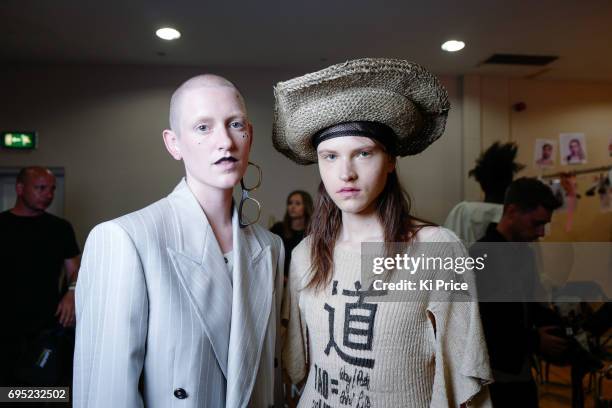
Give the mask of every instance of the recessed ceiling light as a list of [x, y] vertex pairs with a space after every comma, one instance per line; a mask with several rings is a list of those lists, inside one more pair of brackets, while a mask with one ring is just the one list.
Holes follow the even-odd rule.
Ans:
[[156, 35], [160, 38], [166, 40], [173, 40], [177, 39], [181, 37], [181, 35], [179, 31], [173, 28], [169, 27], [163, 27], [165, 28], [161, 28], [156, 31]]
[[464, 48], [466, 44], [462, 41], [454, 40], [449, 40], [442, 44], [441, 47], [444, 51], [451, 52], [455, 52], [460, 50]]

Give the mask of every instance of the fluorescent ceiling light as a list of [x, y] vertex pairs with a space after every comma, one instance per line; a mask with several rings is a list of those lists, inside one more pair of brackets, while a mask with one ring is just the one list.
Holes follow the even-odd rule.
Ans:
[[181, 37], [181, 35], [179, 31], [173, 28], [169, 27], [163, 27], [165, 28], [161, 28], [156, 31], [156, 35], [160, 38], [168, 41], [177, 39]]
[[460, 50], [464, 48], [466, 44], [462, 41], [453, 40], [449, 40], [442, 44], [441, 48], [445, 51], [450, 52], [455, 52]]

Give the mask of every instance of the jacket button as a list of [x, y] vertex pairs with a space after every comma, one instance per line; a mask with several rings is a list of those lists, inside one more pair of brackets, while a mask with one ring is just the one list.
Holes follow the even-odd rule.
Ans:
[[178, 399], [184, 399], [188, 396], [186, 391], [182, 388], [178, 388], [174, 390], [174, 396]]

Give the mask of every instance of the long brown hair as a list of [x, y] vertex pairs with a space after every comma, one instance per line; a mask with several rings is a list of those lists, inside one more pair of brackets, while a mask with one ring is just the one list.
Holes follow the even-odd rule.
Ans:
[[[333, 253], [335, 245], [342, 223], [341, 211], [332, 200], [321, 181], [319, 188], [314, 211], [308, 232], [311, 240], [311, 279], [307, 286], [316, 290], [323, 289], [331, 280], [333, 273]], [[377, 198], [376, 207], [378, 218], [383, 226], [385, 242], [409, 242], [422, 227], [434, 225], [433, 223], [419, 219], [410, 215], [411, 205], [410, 197], [400, 184], [396, 170], [388, 174], [384, 189]]]
[[[304, 210], [304, 222], [305, 230], [307, 230], [312, 216], [313, 210], [313, 202], [311, 197], [309, 193], [305, 191], [301, 190], [293, 190], [287, 197], [286, 204], [289, 205], [289, 202], [292, 196], [298, 195], [302, 198], [302, 202]], [[287, 210], [285, 214], [282, 222], [284, 238], [288, 239], [292, 238], [294, 233], [291, 227], [291, 219]]]

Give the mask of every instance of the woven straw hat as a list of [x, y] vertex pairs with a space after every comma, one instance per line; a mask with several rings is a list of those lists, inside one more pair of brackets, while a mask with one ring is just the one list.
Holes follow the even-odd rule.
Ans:
[[391, 128], [395, 134], [395, 145], [392, 150], [399, 156], [413, 155], [421, 152], [443, 134], [450, 105], [447, 93], [434, 75], [419, 65], [402, 60], [375, 58], [367, 58], [345, 62], [277, 84], [274, 89], [275, 99], [275, 114], [273, 128], [273, 144], [276, 149], [299, 164], [311, 164], [317, 161], [316, 151], [312, 143], [312, 137], [321, 130], [340, 123], [360, 121], [379, 122]]

